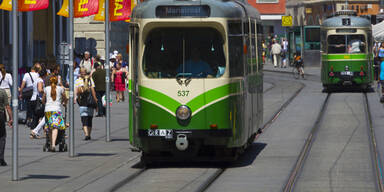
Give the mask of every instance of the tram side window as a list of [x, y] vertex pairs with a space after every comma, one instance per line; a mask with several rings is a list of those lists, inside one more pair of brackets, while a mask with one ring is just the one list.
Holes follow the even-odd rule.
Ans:
[[327, 42], [328, 44], [328, 53], [347, 53], [351, 54], [356, 53], [365, 53], [366, 51], [366, 43], [364, 35], [330, 35]]
[[228, 23], [228, 43], [229, 57], [230, 77], [237, 77], [242, 76], [244, 75], [243, 56], [243, 47], [242, 28], [241, 21], [234, 21], [236, 22], [232, 22]]
[[254, 19], [251, 23], [251, 46], [250, 48], [251, 52], [250, 56], [252, 61], [251, 60], [252, 68], [252, 73], [256, 73], [257, 69], [257, 58], [256, 41], [256, 27]]
[[326, 46], [327, 48], [326, 43], [327, 31], [323, 30], [321, 30], [321, 50], [324, 52], [326, 52]]
[[261, 70], [262, 66], [262, 59], [263, 49], [262, 42], [263, 44], [262, 40], [264, 39], [263, 36], [263, 28], [261, 24], [257, 24], [257, 35], [258, 57], [259, 58], [258, 61], [259, 61], [258, 65], [259, 71]]

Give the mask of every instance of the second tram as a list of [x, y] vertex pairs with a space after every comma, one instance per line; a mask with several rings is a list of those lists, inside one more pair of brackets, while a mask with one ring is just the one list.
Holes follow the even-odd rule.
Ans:
[[350, 11], [344, 11], [337, 13], [337, 16], [326, 19], [321, 26], [321, 62], [321, 79], [325, 90], [330, 90], [335, 87], [355, 87], [367, 90], [373, 81], [373, 65], [372, 42], [372, 33], [370, 20], [360, 17], [354, 16], [354, 12]]
[[254, 8], [244, 1], [227, 1], [207, 0], [195, 1], [149, 0], [138, 5], [133, 11], [131, 19], [130, 38], [130, 88], [130, 143], [135, 147], [143, 152], [142, 161], [159, 160], [165, 157], [181, 157], [187, 160], [200, 159], [190, 157], [205, 157], [220, 156], [219, 160], [234, 159], [245, 148], [252, 143], [261, 125], [263, 117], [263, 78], [261, 52], [262, 27], [259, 14]]

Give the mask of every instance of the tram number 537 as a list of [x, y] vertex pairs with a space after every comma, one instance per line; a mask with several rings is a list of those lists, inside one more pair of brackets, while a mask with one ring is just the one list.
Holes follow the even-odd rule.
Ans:
[[178, 96], [181, 97], [185, 97], [189, 96], [189, 91], [187, 90], [179, 90], [177, 93]]

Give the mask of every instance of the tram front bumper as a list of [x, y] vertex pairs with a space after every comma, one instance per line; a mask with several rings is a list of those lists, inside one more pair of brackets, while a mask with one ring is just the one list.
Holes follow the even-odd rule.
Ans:
[[331, 82], [331, 84], [339, 84], [345, 86], [349, 86], [354, 84], [358, 84], [362, 81], [365, 76], [360, 76], [359, 72], [352, 72], [346, 75], [346, 73], [344, 72], [333, 72], [334, 75], [333, 76], [329, 76], [329, 78]]
[[172, 140], [174, 140], [178, 137], [176, 136], [181, 134], [185, 135], [190, 139], [194, 139], [215, 138], [223, 138], [227, 137], [228, 138], [233, 136], [233, 134], [232, 129], [222, 129], [208, 130], [210, 129], [204, 130], [193, 130], [189, 129], [187, 130], [165, 129], [140, 129], [138, 132], [138, 136], [142, 138], [162, 138]]

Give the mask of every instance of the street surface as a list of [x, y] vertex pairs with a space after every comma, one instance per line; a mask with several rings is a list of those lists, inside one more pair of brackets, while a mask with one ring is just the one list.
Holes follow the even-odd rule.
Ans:
[[[376, 160], [371, 146], [370, 129], [365, 109], [364, 94], [356, 92], [341, 92], [331, 94], [308, 150], [294, 177], [292, 175], [299, 158], [326, 101], [327, 94], [322, 92], [319, 67], [306, 67], [306, 80], [297, 80], [290, 74], [291, 68], [273, 68], [270, 64], [265, 66], [264, 81], [264, 124], [267, 124], [262, 134], [258, 136], [253, 145], [234, 163], [228, 166], [214, 178], [212, 183], [205, 186], [205, 191], [253, 191], [283, 191], [291, 177], [294, 178], [292, 191], [378, 191], [375, 164]], [[128, 101], [124, 103], [113, 103], [111, 118], [111, 143], [105, 143], [105, 118], [95, 118], [91, 141], [84, 141], [77, 106], [75, 115], [76, 157], [70, 159], [67, 152], [59, 153], [42, 152], [45, 139], [33, 140], [29, 139], [30, 130], [21, 125], [19, 129], [20, 147], [20, 181], [11, 181], [11, 130], [8, 129], [6, 155], [7, 167], [0, 167], [0, 192], [17, 191], [64, 191], [167, 191], [200, 191], [202, 185], [222, 168], [218, 164], [200, 163], [185, 164], [181, 163], [159, 165], [154, 167], [146, 168], [140, 164], [140, 152], [131, 152], [128, 137]], [[371, 93], [367, 93], [369, 108], [371, 113], [372, 127], [377, 143], [378, 158], [383, 159], [384, 141], [379, 138], [384, 138], [384, 107], [379, 102], [379, 95], [376, 89]]]

